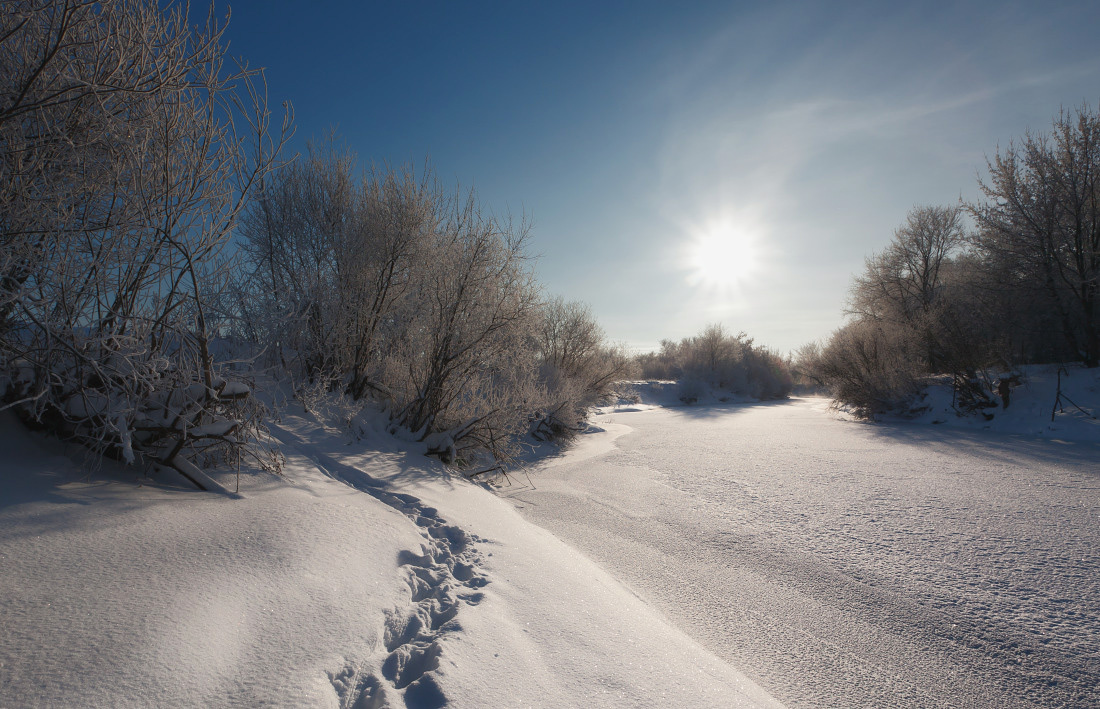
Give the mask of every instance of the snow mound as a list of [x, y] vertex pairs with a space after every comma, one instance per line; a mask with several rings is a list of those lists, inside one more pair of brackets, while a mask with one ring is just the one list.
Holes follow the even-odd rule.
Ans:
[[177, 475], [137, 482], [134, 472], [107, 465], [93, 475], [57, 451], [57, 442], [31, 435], [9, 419], [0, 429], [0, 704], [7, 706], [334, 706], [337, 701], [335, 675], [349, 665], [383, 676], [386, 614], [410, 607], [399, 554], [422, 546], [424, 537], [403, 513], [328, 477], [300, 455], [288, 450], [285, 479], [259, 473], [242, 476], [241, 499], [193, 491]]
[[[1066, 440], [1100, 440], [1100, 388], [1100, 369], [1087, 369], [1080, 365], [1033, 365], [1019, 368], [1020, 382], [1010, 387], [1008, 407], [998, 396], [992, 397], [996, 406], [968, 413], [960, 413], [953, 404], [954, 394], [950, 379], [943, 379], [928, 387], [912, 406], [917, 415], [903, 419], [912, 422], [968, 429], [988, 430], [1008, 434], [1019, 434]], [[901, 421], [902, 417], [881, 417]]]
[[[518, 488], [509, 499], [448, 473], [444, 467], [365, 420], [340, 430], [300, 411], [284, 411], [271, 429], [286, 457], [283, 477], [260, 473], [242, 475], [239, 497], [193, 491], [176, 475], [137, 483], [133, 470], [108, 466], [90, 475], [49, 440], [28, 433], [8, 416], [0, 419], [0, 704], [15, 706], [331, 707], [556, 706], [780, 706], [752, 681], [690, 639], [595, 563], [516, 513]], [[629, 428], [609, 427], [608, 433], [590, 437], [592, 455]]]

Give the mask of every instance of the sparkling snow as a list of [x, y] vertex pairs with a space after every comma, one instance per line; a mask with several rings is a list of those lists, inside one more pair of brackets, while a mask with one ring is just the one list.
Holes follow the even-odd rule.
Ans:
[[[422, 456], [423, 447], [387, 436], [381, 423], [360, 418], [354, 436], [300, 412], [287, 411], [270, 428], [288, 458], [284, 477], [247, 472], [238, 495], [196, 492], [169, 470], [151, 480], [109, 464], [92, 474], [80, 468], [80, 453], [0, 418], [0, 706], [550, 707], [927, 706], [1094, 706], [1100, 703], [1100, 439], [1095, 418], [1069, 407], [1049, 421], [1056, 369], [1035, 369], [994, 418], [956, 418], [944, 389], [931, 391], [917, 419], [869, 424], [851, 421], [816, 398], [757, 404], [708, 398], [706, 406], [680, 407], [670, 384], [644, 385], [639, 403], [604, 409], [575, 447], [511, 475], [511, 485], [494, 490], [468, 482]], [[1064, 393], [1091, 412], [1100, 399], [1097, 373], [1072, 370]], [[224, 488], [235, 489], [233, 473], [214, 473]]]
[[[995, 415], [992, 421], [862, 423], [844, 420], [819, 399], [609, 413], [597, 417], [595, 432], [573, 453], [530, 470], [535, 489], [518, 489], [509, 494], [524, 515], [590, 555], [693, 637], [790, 706], [950, 707], [955, 706], [1097, 706], [1100, 701], [1100, 442], [1091, 418], [1061, 419], [1049, 428], [1053, 389], [1014, 401], [1024, 412], [1045, 398], [1047, 420], [1026, 424], [1059, 439], [1000, 432], [997, 419], [1022, 428], [1024, 419]], [[1092, 387], [1096, 376], [1077, 379]]]

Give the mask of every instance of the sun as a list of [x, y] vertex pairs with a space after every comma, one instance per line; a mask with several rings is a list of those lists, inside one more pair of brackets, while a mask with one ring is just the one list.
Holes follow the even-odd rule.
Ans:
[[726, 290], [738, 287], [756, 270], [758, 264], [757, 239], [752, 230], [727, 220], [710, 224], [696, 232], [690, 239], [686, 247], [686, 262], [689, 283], [713, 290]]

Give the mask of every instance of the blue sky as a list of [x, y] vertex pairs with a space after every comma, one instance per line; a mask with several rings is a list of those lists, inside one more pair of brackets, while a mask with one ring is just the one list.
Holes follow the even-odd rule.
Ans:
[[266, 68], [271, 98], [294, 102], [299, 144], [334, 127], [365, 162], [432, 162], [440, 179], [477, 188], [483, 203], [498, 213], [527, 214], [535, 225], [530, 247], [547, 293], [589, 302], [610, 338], [640, 350], [693, 334], [715, 321], [785, 353], [840, 326], [849, 282], [870, 252], [884, 246], [911, 206], [977, 198], [986, 156], [1028, 130], [1045, 131], [1058, 110], [1100, 101], [1100, 3], [664, 2], [569, 3], [357, 2], [237, 0], [228, 32], [232, 53]]

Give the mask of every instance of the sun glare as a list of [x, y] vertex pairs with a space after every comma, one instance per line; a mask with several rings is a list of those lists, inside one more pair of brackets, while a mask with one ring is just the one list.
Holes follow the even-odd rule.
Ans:
[[688, 280], [693, 284], [711, 289], [722, 290], [738, 287], [757, 267], [756, 239], [752, 231], [729, 222], [721, 222], [701, 230], [689, 241], [687, 264], [689, 272]]

